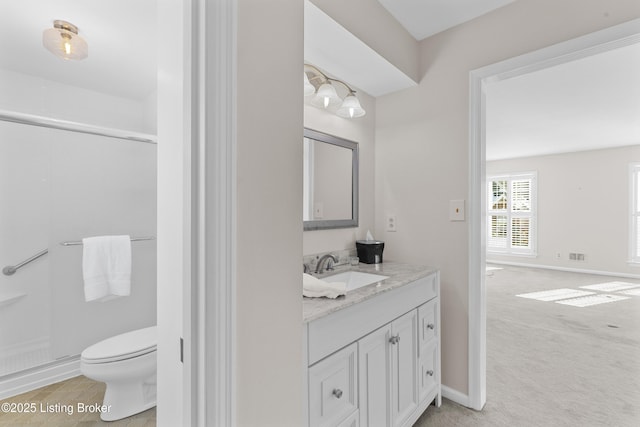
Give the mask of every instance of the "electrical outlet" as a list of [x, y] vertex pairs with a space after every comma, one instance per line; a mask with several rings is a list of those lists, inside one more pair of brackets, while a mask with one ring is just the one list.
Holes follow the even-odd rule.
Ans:
[[556, 254], [556, 259], [561, 259], [561, 254], [562, 253], [558, 252]]
[[394, 215], [388, 215], [386, 219], [386, 231], [389, 232], [396, 232], [397, 230], [397, 225], [396, 216]]

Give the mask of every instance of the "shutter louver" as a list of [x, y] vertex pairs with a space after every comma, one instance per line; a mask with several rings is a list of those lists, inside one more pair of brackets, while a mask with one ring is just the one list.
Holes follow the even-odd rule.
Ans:
[[536, 236], [535, 231], [536, 218], [535, 213], [535, 183], [536, 177], [535, 173], [513, 175], [496, 177], [488, 180], [488, 226], [487, 247], [490, 252], [518, 255], [535, 255], [536, 246], [535, 241]]

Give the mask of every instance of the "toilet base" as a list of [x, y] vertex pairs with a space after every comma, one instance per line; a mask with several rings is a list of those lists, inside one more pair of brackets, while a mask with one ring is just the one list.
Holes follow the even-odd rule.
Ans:
[[116, 421], [136, 414], [147, 410], [156, 406], [156, 393], [155, 374], [148, 382], [126, 383], [111, 382], [106, 384], [105, 395], [103, 401], [103, 410], [100, 417], [103, 421]]
[[104, 397], [100, 412], [100, 418], [104, 421], [114, 421], [134, 415], [156, 406], [156, 350], [152, 352], [120, 361], [104, 363], [91, 363], [81, 359], [81, 371], [87, 378], [106, 383], [106, 388]]

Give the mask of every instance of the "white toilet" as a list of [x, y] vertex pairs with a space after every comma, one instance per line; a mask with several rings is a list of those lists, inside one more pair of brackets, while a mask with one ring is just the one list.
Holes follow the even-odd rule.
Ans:
[[101, 413], [101, 419], [105, 421], [113, 421], [128, 417], [156, 406], [156, 373], [157, 363], [156, 356], [157, 334], [157, 326], [150, 327], [129, 332], [106, 339], [87, 348], [81, 354], [81, 363], [80, 367], [82, 374], [91, 379], [106, 383], [106, 388], [103, 405], [106, 410]]

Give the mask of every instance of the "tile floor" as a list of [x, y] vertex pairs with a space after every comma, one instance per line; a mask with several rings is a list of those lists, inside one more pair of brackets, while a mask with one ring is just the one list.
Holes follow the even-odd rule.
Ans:
[[[99, 413], [89, 412], [86, 408], [96, 404], [101, 405], [105, 389], [104, 384], [89, 379], [83, 376], [80, 376], [0, 401], [0, 427], [30, 426], [63, 427], [82, 427], [99, 426], [122, 427], [156, 427], [156, 409], [154, 408], [122, 420], [111, 422], [101, 422]], [[15, 411], [25, 407], [34, 411], [28, 412], [5, 412], [4, 407], [7, 402]]]

